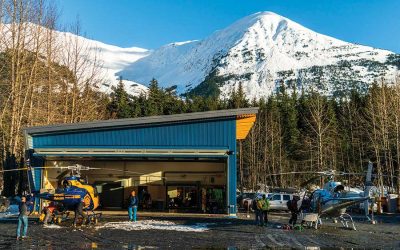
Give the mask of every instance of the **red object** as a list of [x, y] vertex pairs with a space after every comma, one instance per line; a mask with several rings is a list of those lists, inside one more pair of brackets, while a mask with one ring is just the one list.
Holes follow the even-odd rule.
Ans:
[[52, 202], [45, 208], [48, 209], [49, 212], [53, 213], [56, 208], [56, 205]]

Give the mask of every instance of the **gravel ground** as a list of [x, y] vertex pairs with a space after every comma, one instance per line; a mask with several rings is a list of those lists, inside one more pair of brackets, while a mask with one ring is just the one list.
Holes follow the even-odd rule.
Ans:
[[289, 214], [270, 214], [270, 224], [266, 227], [253, 226], [253, 219], [241, 214], [238, 219], [197, 217], [184, 217], [153, 215], [139, 218], [138, 226], [139, 230], [133, 226], [127, 226], [124, 216], [105, 216], [97, 227], [93, 226], [81, 227], [76, 229], [69, 227], [71, 222], [65, 222], [61, 227], [53, 226], [46, 228], [32, 220], [29, 226], [28, 233], [29, 237], [21, 241], [15, 241], [16, 221], [0, 221], [0, 249], [136, 249], [157, 248], [190, 249], [194, 248], [201, 249], [251, 249], [274, 248], [289, 248], [310, 249], [321, 248], [325, 249], [346, 248], [375, 248], [400, 249], [400, 216], [377, 216], [378, 224], [374, 225], [362, 220], [362, 217], [355, 218], [357, 231], [342, 228], [340, 223], [336, 224], [329, 220], [324, 220], [323, 225], [319, 230], [307, 229], [300, 231], [286, 231], [278, 227], [287, 222]]

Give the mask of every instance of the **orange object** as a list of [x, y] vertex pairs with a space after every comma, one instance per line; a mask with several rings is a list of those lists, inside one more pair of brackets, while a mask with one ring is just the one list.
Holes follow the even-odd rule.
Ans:
[[246, 137], [253, 125], [256, 120], [256, 114], [250, 114], [248, 115], [241, 115], [236, 118], [236, 139], [240, 140], [241, 139], [245, 139]]

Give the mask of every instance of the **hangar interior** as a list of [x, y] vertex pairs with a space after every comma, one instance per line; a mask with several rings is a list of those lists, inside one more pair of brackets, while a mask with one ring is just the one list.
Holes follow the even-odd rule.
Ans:
[[88, 122], [32, 127], [25, 129], [25, 141], [26, 157], [34, 170], [30, 177], [34, 189], [38, 191], [52, 190], [59, 186], [59, 181], [68, 171], [59, 168], [79, 164], [95, 169], [80, 172], [83, 178], [87, 178], [88, 183], [96, 186], [100, 199], [101, 206], [106, 209], [120, 209], [126, 206], [126, 201], [131, 191], [135, 190], [140, 201], [139, 208], [145, 210], [166, 210], [176, 212], [192, 212], [236, 214], [236, 170], [237, 140], [245, 139], [255, 121], [258, 108], [238, 109], [213, 111], [184, 114]]
[[[79, 164], [93, 168], [100, 168], [102, 171], [94, 170], [82, 171], [82, 177], [87, 179], [88, 183], [95, 186], [100, 196], [101, 207], [105, 209], [118, 209], [126, 207], [126, 200], [132, 190], [135, 190], [140, 202], [139, 207], [143, 210], [153, 211], [166, 209], [173, 212], [185, 212], [224, 213], [226, 199], [227, 167], [225, 159], [214, 159], [210, 158], [196, 159], [135, 159], [116, 160], [108, 159], [73, 159], [69, 160], [52, 158], [45, 160], [45, 167], [51, 167], [56, 165], [62, 167]], [[46, 169], [43, 173], [43, 189], [48, 190], [58, 188], [60, 177], [64, 170], [56, 169]]]

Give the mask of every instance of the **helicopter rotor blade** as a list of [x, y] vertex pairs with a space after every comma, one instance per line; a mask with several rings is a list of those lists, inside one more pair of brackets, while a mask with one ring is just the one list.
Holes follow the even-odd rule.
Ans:
[[134, 171], [117, 169], [109, 168], [101, 168], [89, 167], [78, 164], [70, 166], [68, 166], [42, 167], [31, 167], [27, 168], [27, 167], [15, 169], [12, 169], [0, 170], [0, 173], [8, 172], [25, 171], [31, 171], [35, 169], [67, 169], [57, 176], [57, 179], [60, 179], [64, 177], [72, 170], [77, 170], [77, 169], [85, 171], [90, 170], [106, 170], [119, 172], [128, 173], [126, 174], [145, 175], [151, 177], [161, 178], [162, 179], [166, 179], [166, 177], [154, 175], [150, 175], [146, 173], [138, 172]]
[[138, 175], [143, 175], [147, 176], [152, 177], [163, 179], [167, 179], [167, 177], [160, 176], [148, 174], [140, 172], [133, 171], [127, 170], [118, 169], [108, 168], [100, 168], [98, 169], [105, 170], [114, 171], [119, 172], [131, 174]]
[[320, 174], [323, 172], [307, 171], [294, 171], [292, 172], [288, 172], [276, 173], [266, 175], [268, 176], [275, 176], [284, 175], [299, 174]]
[[63, 167], [28, 167], [30, 168], [25, 167], [24, 168], [12, 169], [0, 170], [0, 173], [8, 172], [21, 171], [31, 171], [35, 169], [59, 169]]
[[316, 176], [315, 176], [311, 178], [300, 184], [300, 187], [305, 187], [311, 183], [315, 181], [321, 177], [320, 175]]

